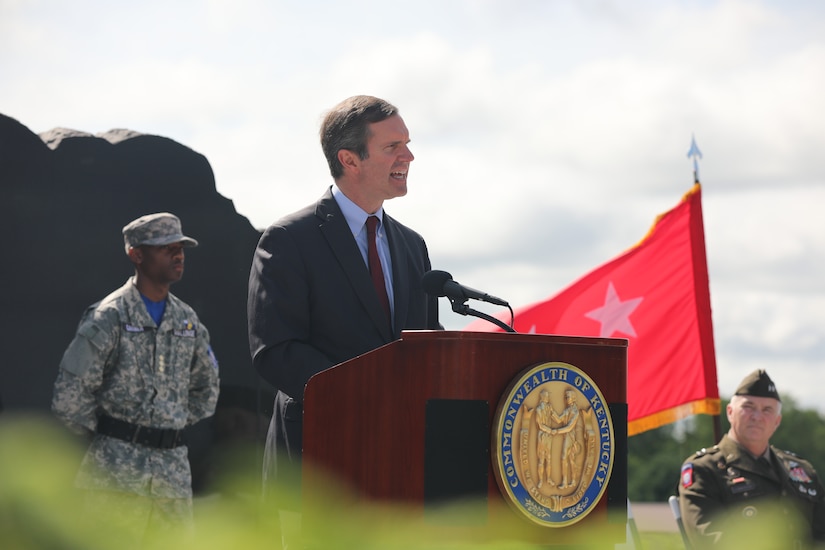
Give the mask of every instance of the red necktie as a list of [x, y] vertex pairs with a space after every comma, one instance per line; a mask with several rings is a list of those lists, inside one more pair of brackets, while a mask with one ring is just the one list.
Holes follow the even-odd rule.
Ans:
[[376, 240], [376, 230], [379, 220], [376, 216], [369, 216], [366, 222], [368, 237], [368, 256], [369, 270], [371, 275], [372, 281], [388, 320], [392, 319], [389, 301], [386, 290], [383, 272], [377, 249]]

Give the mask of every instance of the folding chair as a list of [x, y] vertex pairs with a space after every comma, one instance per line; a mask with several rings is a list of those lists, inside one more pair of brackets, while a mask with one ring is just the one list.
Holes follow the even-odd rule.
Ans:
[[682, 518], [679, 503], [679, 498], [672, 494], [668, 499], [668, 503], [678, 527], [686, 550], [692, 550], [692, 547], [687, 535]]
[[636, 550], [641, 550], [642, 546], [640, 536], [632, 511], [629, 499], [627, 499], [627, 538], [629, 542], [629, 548]]

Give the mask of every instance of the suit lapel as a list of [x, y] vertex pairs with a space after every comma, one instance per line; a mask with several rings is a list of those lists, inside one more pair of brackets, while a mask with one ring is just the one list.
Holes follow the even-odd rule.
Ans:
[[[407, 280], [406, 274], [409, 273], [408, 258], [405, 247], [406, 243], [397, 226], [397, 222], [384, 211], [384, 225], [387, 235], [392, 263], [392, 273], [394, 304], [394, 327], [405, 327], [408, 314], [408, 307], [410, 296], [409, 286], [411, 282]], [[400, 335], [400, 330], [394, 330], [396, 337]]]
[[380, 331], [384, 339], [388, 342], [393, 340], [391, 329], [372, 285], [368, 270], [341, 210], [329, 191], [319, 200], [316, 210], [316, 214], [321, 221], [319, 228], [341, 266], [352, 289], [364, 306], [371, 320]]

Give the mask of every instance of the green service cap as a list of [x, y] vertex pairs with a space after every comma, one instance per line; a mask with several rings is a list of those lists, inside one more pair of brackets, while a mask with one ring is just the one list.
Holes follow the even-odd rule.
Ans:
[[736, 390], [735, 395], [763, 397], [767, 397], [781, 400], [775, 385], [764, 369], [759, 369], [754, 371], [744, 378]]

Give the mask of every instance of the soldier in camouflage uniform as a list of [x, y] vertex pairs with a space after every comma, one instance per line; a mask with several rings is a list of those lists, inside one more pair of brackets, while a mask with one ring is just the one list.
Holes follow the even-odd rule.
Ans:
[[[788, 451], [784, 451], [770, 445], [769, 440], [781, 422], [781, 402], [774, 384], [764, 370], [756, 370], [746, 377], [737, 389], [726, 410], [731, 428], [715, 447], [697, 452], [683, 463], [678, 491], [682, 517], [689, 539], [697, 548], [716, 547], [737, 548], [737, 541], [727, 538], [721, 521], [742, 521], [737, 525], [752, 530], [767, 517], [760, 512], [773, 513], [779, 508], [790, 533], [780, 535], [787, 543], [787, 548], [802, 548], [825, 539], [825, 492], [816, 472], [809, 462]], [[809, 530], [803, 533], [792, 530], [790, 519], [796, 515]]]
[[180, 220], [169, 212], [143, 216], [122, 228], [126, 251], [136, 270], [126, 284], [86, 310], [75, 334], [61, 361], [53, 395], [52, 410], [73, 432], [88, 435], [91, 441], [75, 481], [78, 487], [88, 490], [89, 502], [110, 513], [114, 502], [132, 527], [141, 536], [145, 528], [179, 526], [192, 529], [192, 490], [187, 448], [181, 438], [182, 429], [214, 414], [219, 388], [218, 366], [210, 346], [209, 333], [192, 308], [169, 292], [170, 285], [183, 277], [184, 247], [197, 246], [197, 241], [182, 234]]

